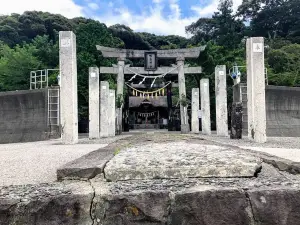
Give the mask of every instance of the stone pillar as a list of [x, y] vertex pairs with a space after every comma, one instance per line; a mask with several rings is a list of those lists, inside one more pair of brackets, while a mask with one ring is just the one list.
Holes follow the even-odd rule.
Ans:
[[115, 101], [115, 90], [109, 90], [109, 94], [108, 109], [108, 135], [111, 136], [115, 136], [116, 128], [115, 130], [116, 118]]
[[89, 138], [91, 139], [95, 139], [100, 138], [100, 101], [99, 94], [100, 96], [99, 89], [99, 82], [100, 84], [99, 77], [99, 68], [95, 67], [90, 67], [89, 70]]
[[248, 137], [256, 142], [261, 143], [266, 142], [266, 118], [265, 95], [265, 76], [264, 53], [264, 41], [263, 37], [255, 37], [247, 39], [247, 47], [246, 45], [247, 53], [247, 98], [248, 120]]
[[209, 79], [201, 79], [200, 82], [201, 99], [201, 103], [202, 121], [202, 133], [208, 135], [212, 134], [211, 133], [211, 127], [210, 108], [210, 103], [209, 84]]
[[[118, 61], [118, 69], [117, 86], [117, 94], [116, 99], [120, 98], [119, 97], [120, 95], [123, 99], [124, 102], [124, 99], [123, 93], [124, 85], [124, 75], [125, 59], [119, 58]], [[123, 112], [122, 107], [120, 108], [118, 108], [116, 113], [117, 115], [117, 134], [121, 134], [123, 129], [122, 127], [123, 121]]]
[[216, 106], [216, 125], [217, 135], [222, 136], [228, 136], [228, 121], [227, 100], [227, 95], [226, 74], [226, 66], [224, 65], [220, 65], [222, 66], [217, 66], [215, 69], [215, 86]]
[[[186, 97], [186, 87], [185, 83], [184, 64], [184, 60], [186, 60], [182, 57], [179, 57], [175, 60], [177, 60], [178, 71], [178, 75], [179, 93], [179, 98], [181, 99], [183, 95]], [[188, 122], [187, 113], [187, 107], [183, 106], [180, 103], [181, 126], [181, 133], [187, 133], [190, 131]]]
[[76, 37], [74, 33], [70, 31], [60, 31], [59, 34], [59, 50], [60, 70], [61, 88], [60, 92], [61, 100], [61, 113], [62, 135], [62, 142], [65, 144], [74, 144], [78, 142], [78, 110], [77, 87], [77, 69], [76, 46]]
[[106, 81], [101, 81], [100, 84], [100, 137], [108, 137], [109, 134], [108, 129], [109, 122], [108, 121], [108, 113], [109, 95], [109, 83]]
[[191, 125], [192, 133], [199, 133], [199, 120], [198, 116], [199, 108], [199, 88], [193, 88], [192, 91], [192, 112]]

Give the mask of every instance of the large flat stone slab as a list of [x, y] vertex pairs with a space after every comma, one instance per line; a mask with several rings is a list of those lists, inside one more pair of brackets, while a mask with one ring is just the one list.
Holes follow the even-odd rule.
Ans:
[[102, 173], [107, 162], [113, 157], [113, 153], [114, 149], [109, 147], [107, 147], [92, 152], [68, 163], [57, 169], [57, 180], [72, 179], [90, 179], [94, 177], [98, 174]]
[[123, 180], [156, 179], [183, 178], [202, 177], [253, 177], [257, 171], [261, 168], [261, 160], [253, 155], [234, 149], [212, 145], [193, 144], [184, 142], [176, 142], [174, 143], [155, 143], [142, 146], [138, 146], [122, 150], [121, 152], [108, 162], [104, 170], [106, 179], [113, 181]]

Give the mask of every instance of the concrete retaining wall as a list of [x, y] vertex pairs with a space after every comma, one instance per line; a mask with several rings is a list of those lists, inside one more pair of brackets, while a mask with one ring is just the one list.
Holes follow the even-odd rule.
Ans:
[[300, 88], [293, 87], [271, 86], [267, 86], [266, 92], [266, 96], [267, 126], [267, 136], [279, 136], [300, 137]]
[[[272, 137], [272, 136], [285, 137], [300, 137], [300, 88], [296, 87], [273, 86], [269, 85], [266, 88], [266, 102], [267, 124], [267, 136]], [[243, 105], [243, 134], [247, 135], [248, 124], [247, 109], [247, 88], [244, 83], [239, 85], [235, 85], [233, 89], [234, 101], [242, 101]], [[243, 93], [240, 95], [239, 89]], [[239, 97], [242, 96], [242, 99]]]
[[48, 113], [47, 99], [48, 89], [42, 89], [40, 90], [34, 90], [18, 91], [4, 92], [0, 93], [0, 143], [24, 142], [45, 140], [49, 138], [48, 131], [47, 121]]

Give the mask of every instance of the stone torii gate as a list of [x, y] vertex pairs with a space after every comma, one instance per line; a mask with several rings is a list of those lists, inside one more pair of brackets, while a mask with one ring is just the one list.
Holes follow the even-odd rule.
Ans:
[[[136, 73], [141, 74], [154, 75], [158, 75], [166, 73], [171, 74], [178, 74], [179, 97], [186, 96], [185, 74], [198, 74], [202, 73], [202, 67], [190, 67], [184, 64], [186, 58], [199, 58], [200, 52], [205, 50], [205, 46], [198, 47], [186, 49], [158, 50], [140, 50], [120, 49], [101, 46], [97, 45], [97, 50], [102, 52], [103, 57], [110, 58], [117, 58], [118, 62], [117, 66], [113, 67], [100, 67], [100, 74], [117, 74], [117, 96], [123, 96], [124, 82], [124, 75], [129, 74], [133, 75]], [[177, 65], [173, 65], [173, 67], [159, 67], [149, 71], [142, 67], [129, 67], [129, 65], [125, 65], [125, 60], [128, 58], [145, 58], [145, 54], [148, 52], [155, 53], [158, 59], [176, 59]], [[189, 126], [187, 122], [187, 111], [185, 107], [180, 103], [181, 125], [181, 132], [185, 133], [189, 132]], [[122, 131], [122, 107], [118, 109], [117, 132], [119, 135]]]

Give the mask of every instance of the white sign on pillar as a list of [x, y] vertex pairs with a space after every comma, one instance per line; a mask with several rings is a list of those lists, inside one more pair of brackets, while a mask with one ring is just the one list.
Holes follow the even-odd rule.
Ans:
[[252, 46], [253, 52], [258, 53], [262, 53], [263, 51], [263, 44], [261, 43], [253, 43], [253, 48]]
[[248, 137], [253, 140], [260, 143], [264, 143], [267, 139], [266, 134], [266, 118], [265, 95], [265, 76], [264, 53], [264, 38], [260, 37], [247, 38], [247, 93], [248, 127]]

